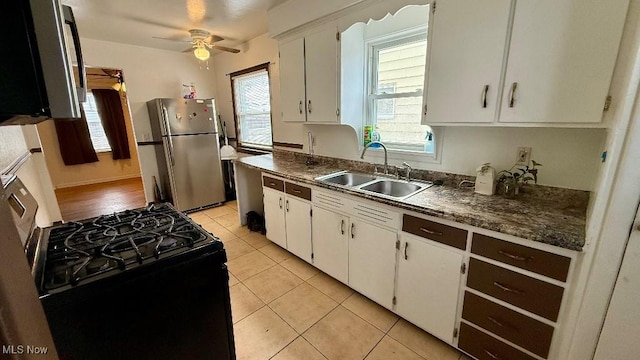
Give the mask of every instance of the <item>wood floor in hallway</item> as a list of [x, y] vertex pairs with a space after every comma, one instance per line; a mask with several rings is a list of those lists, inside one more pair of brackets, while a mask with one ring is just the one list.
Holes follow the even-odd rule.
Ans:
[[141, 178], [126, 179], [110, 182], [101, 183], [68, 188], [57, 189], [55, 192], [63, 219], [65, 222], [84, 219], [128, 209], [132, 209], [142, 207], [146, 205], [143, 187]]

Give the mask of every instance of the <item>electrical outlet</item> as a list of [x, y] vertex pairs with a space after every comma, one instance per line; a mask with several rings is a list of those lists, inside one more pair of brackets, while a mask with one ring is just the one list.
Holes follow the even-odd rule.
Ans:
[[516, 164], [525, 166], [529, 164], [531, 157], [531, 147], [518, 147], [517, 149], [517, 153]]

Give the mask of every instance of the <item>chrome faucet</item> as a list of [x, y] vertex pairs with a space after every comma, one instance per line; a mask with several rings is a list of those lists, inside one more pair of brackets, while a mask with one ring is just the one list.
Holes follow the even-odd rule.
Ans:
[[411, 181], [411, 179], [410, 175], [412, 170], [413, 170], [411, 166], [406, 162], [403, 162], [402, 164], [405, 169], [406, 173], [406, 179], [407, 181]]
[[360, 158], [363, 159], [366, 151], [369, 147], [375, 144], [379, 145], [383, 148], [384, 152], [384, 174], [388, 174], [388, 155], [386, 146], [381, 142], [377, 141], [373, 141], [365, 145], [365, 146], [362, 153]]

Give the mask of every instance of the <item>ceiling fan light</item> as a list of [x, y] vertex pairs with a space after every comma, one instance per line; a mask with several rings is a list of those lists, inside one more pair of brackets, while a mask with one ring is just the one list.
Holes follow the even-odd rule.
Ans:
[[210, 52], [204, 47], [197, 47], [193, 52], [196, 58], [202, 61], [203, 61], [207, 60], [210, 56]]

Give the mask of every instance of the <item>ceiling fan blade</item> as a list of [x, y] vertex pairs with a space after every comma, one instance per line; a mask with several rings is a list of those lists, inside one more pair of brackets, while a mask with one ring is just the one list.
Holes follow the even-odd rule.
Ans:
[[152, 20], [129, 14], [125, 13], [120, 13], [120, 17], [121, 16], [130, 20], [131, 20], [143, 23], [160, 27], [168, 28], [185, 32], [185, 28], [183, 27], [170, 24]]
[[218, 42], [224, 40], [226, 40], [222, 37], [217, 35], [211, 35], [211, 36], [208, 40], [209, 43], [213, 43]]
[[154, 36], [151, 38], [158, 39], [171, 41], [178, 42], [188, 42], [186, 43], [192, 42], [192, 40], [184, 37], [185, 36], [181, 36], [178, 40], [178, 38], [174, 38], [158, 37]]
[[184, 50], [181, 52], [186, 53], [193, 52], [194, 50], [194, 48], [192, 47], [189, 48]]
[[240, 51], [240, 50], [232, 48], [222, 46], [218, 45], [214, 45], [210, 46], [214, 49], [218, 49], [219, 50], [228, 52], [233, 53], [239, 53]]

